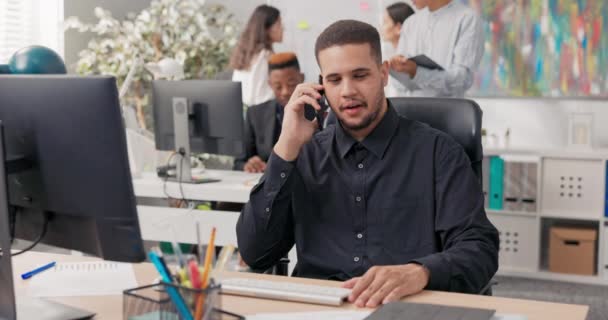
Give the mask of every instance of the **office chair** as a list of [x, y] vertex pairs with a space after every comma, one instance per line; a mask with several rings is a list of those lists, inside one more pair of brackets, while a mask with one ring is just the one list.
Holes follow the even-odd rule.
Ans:
[[[482, 168], [483, 152], [481, 142], [481, 133], [482, 111], [475, 101], [464, 99], [440, 98], [389, 98], [397, 113], [410, 119], [422, 122], [449, 135], [458, 143], [463, 147], [471, 162], [472, 169], [478, 179], [480, 184], [482, 184]], [[492, 286], [498, 283], [492, 278], [482, 289], [478, 294], [487, 295], [492, 295]]]
[[463, 147], [471, 162], [471, 166], [480, 183], [482, 183], [482, 168], [483, 152], [481, 142], [481, 133], [482, 111], [475, 101], [464, 99], [440, 98], [389, 98], [397, 113], [404, 117], [424, 123], [447, 134]]

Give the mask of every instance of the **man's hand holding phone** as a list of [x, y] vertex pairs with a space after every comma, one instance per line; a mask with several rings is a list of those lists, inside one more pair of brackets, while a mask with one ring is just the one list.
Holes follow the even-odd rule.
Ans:
[[318, 92], [323, 89], [323, 85], [312, 83], [304, 83], [297, 86], [288, 103], [284, 108], [284, 114], [281, 133], [279, 139], [274, 148], [275, 153], [284, 160], [288, 161], [292, 161], [296, 159], [303, 145], [307, 143], [318, 129], [319, 124], [317, 119], [310, 121], [305, 116], [305, 104], [311, 105], [317, 112], [323, 110], [317, 101], [323, 96]]

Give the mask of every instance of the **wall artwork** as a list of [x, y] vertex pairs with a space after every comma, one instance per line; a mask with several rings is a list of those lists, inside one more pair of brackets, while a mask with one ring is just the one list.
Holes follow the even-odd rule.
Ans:
[[476, 10], [484, 20], [483, 26], [486, 37], [485, 52], [472, 89], [467, 93], [472, 96], [490, 97], [608, 97], [608, 1], [604, 0], [459, 0]]

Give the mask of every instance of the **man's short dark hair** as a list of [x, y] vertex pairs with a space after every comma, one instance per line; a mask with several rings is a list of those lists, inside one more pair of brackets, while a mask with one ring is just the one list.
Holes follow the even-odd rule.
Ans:
[[332, 24], [323, 31], [316, 40], [315, 49], [315, 55], [318, 63], [318, 56], [320, 51], [335, 46], [339, 46], [351, 44], [369, 44], [372, 55], [378, 64], [382, 64], [382, 56], [381, 51], [380, 36], [376, 28], [369, 24], [355, 20], [341, 20]]

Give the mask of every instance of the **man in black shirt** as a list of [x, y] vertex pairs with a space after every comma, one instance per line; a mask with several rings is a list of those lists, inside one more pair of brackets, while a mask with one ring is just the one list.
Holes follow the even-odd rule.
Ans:
[[280, 135], [283, 115], [283, 109], [289, 100], [297, 85], [303, 82], [304, 76], [300, 70], [299, 63], [296, 55], [291, 52], [284, 52], [271, 55], [268, 62], [269, 72], [269, 78], [268, 82], [273, 91], [275, 98], [258, 105], [252, 106], [247, 109], [245, 124], [244, 151], [242, 155], [235, 159], [234, 169], [253, 173], [264, 172], [266, 166], [266, 162], [271, 154], [272, 150]]
[[[420, 123], [399, 116], [385, 97], [383, 89], [388, 80], [388, 64], [381, 61], [380, 40], [376, 29], [366, 23], [344, 19], [329, 26], [317, 39], [315, 50], [324, 85], [302, 84], [297, 87], [285, 109], [281, 135], [271, 154], [265, 174], [254, 188], [237, 224], [238, 245], [243, 258], [253, 269], [266, 269], [274, 264], [296, 244], [298, 262], [293, 275], [346, 281], [343, 286], [354, 289], [348, 299], [358, 306], [374, 307], [426, 289], [476, 293], [491, 279], [498, 267], [498, 233], [485, 214], [482, 190], [463, 148], [447, 135]], [[310, 104], [318, 110], [319, 89], [324, 91], [338, 122], [317, 133], [317, 121], [308, 121], [304, 116], [304, 104]]]

